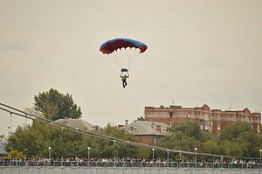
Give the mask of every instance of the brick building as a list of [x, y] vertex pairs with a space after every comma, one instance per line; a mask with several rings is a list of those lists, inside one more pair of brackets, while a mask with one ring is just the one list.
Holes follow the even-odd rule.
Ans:
[[164, 107], [163, 106], [157, 107], [145, 107], [144, 116], [146, 121], [159, 122], [164, 123], [168, 125], [173, 125], [177, 123], [182, 122], [190, 121], [198, 124], [202, 130], [206, 130], [214, 134], [218, 134], [223, 127], [236, 124], [238, 122], [246, 122], [250, 124], [253, 129], [260, 133], [261, 129], [261, 113], [253, 113], [248, 109], [246, 108], [242, 110], [234, 111], [223, 111], [219, 109], [211, 109], [206, 104], [201, 107], [188, 108], [184, 108], [180, 106], [176, 106]]

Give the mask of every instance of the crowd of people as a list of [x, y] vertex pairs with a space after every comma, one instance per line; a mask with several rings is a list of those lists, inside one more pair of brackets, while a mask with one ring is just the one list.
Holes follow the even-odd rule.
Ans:
[[226, 160], [217, 159], [213, 160], [197, 160], [199, 161], [181, 160], [176, 161], [168, 160], [170, 161], [157, 159], [152, 160], [138, 159], [108, 159], [104, 158], [100, 159], [93, 158], [87, 159], [89, 158], [81, 158], [61, 158], [51, 159], [47, 158], [37, 159], [0, 159], [0, 166], [78, 166], [101, 167], [161, 167], [184, 168], [262, 168], [262, 163], [258, 160], [244, 160], [240, 159]]

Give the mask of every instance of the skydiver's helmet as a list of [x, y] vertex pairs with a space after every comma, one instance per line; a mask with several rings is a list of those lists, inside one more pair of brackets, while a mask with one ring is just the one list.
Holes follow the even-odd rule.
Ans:
[[129, 77], [128, 69], [126, 68], [122, 68], [121, 71], [120, 76], [123, 77]]

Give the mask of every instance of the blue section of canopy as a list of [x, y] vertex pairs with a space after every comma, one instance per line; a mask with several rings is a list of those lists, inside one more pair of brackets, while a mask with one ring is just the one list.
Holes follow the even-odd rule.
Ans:
[[102, 44], [100, 48], [106, 47], [108, 45], [115, 42], [122, 41], [131, 43], [136, 47], [145, 46], [145, 44], [139, 41], [133, 39], [125, 38], [117, 38], [109, 40]]

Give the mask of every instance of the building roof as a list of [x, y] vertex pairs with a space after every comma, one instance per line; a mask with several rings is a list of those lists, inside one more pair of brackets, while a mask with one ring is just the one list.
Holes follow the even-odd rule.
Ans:
[[6, 155], [7, 154], [6, 150], [2, 147], [0, 147], [0, 155]]
[[135, 135], [154, 135], [165, 136], [169, 134], [168, 131], [169, 126], [167, 124], [156, 122], [147, 121], [135, 120], [135, 121], [123, 127], [129, 133]]
[[69, 118], [70, 119], [59, 119], [55, 121], [55, 122], [64, 124], [70, 127], [82, 129], [87, 130], [95, 130], [96, 126], [93, 125], [81, 118], [77, 119], [73, 119]]

